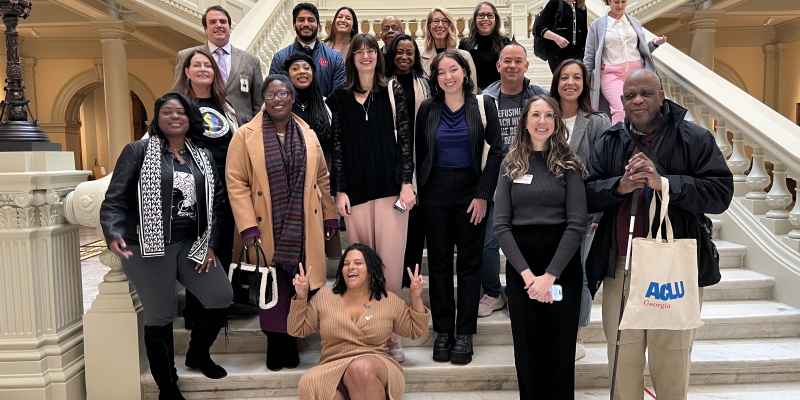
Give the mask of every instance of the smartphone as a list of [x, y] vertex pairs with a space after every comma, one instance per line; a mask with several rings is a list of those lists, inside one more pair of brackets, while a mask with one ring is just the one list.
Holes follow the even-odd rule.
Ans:
[[396, 202], [394, 203], [393, 208], [397, 211], [402, 214], [406, 212], [406, 209], [401, 202], [399, 198], [398, 198]]
[[563, 293], [562, 286], [557, 284], [555, 284], [551, 286], [551, 288], [550, 292], [554, 301], [561, 301], [563, 298]]

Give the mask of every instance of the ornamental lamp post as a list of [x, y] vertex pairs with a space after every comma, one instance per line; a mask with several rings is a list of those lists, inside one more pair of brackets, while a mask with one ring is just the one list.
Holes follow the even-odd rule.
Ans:
[[5, 98], [0, 104], [0, 151], [60, 151], [60, 145], [49, 141], [47, 135], [38, 125], [38, 121], [29, 119], [30, 109], [29, 102], [25, 97], [23, 81], [23, 69], [20, 62], [17, 26], [18, 20], [27, 18], [30, 14], [32, 4], [30, 0], [0, 0], [0, 9], [5, 27], [6, 51], [6, 63]]

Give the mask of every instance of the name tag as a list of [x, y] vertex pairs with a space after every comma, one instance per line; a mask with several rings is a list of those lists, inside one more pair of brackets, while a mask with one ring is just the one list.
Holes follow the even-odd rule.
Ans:
[[247, 78], [243, 77], [241, 78], [240, 79], [240, 91], [243, 93], [249, 93], [249, 82]]
[[531, 174], [527, 174], [515, 179], [514, 179], [513, 183], [526, 184], [532, 184], [533, 179], [533, 175]]

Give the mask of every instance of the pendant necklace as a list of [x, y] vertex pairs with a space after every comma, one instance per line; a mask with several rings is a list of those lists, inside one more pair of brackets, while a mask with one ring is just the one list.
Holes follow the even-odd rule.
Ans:
[[365, 121], [368, 121], [368, 114], [370, 106], [372, 101], [371, 92], [369, 92], [363, 104], [360, 104], [365, 115]]

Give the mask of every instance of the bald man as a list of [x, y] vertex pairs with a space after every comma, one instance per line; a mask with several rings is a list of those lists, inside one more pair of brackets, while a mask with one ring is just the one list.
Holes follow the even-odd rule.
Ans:
[[403, 26], [401, 20], [393, 16], [390, 15], [383, 18], [381, 22], [381, 31], [380, 36], [383, 42], [383, 50], [384, 55], [388, 46], [395, 37], [403, 33]]
[[[668, 178], [670, 199], [668, 211], [675, 238], [696, 238], [698, 253], [698, 284], [701, 288], [715, 284], [720, 280], [719, 262], [711, 236], [711, 222], [704, 214], [720, 214], [728, 208], [733, 194], [732, 175], [711, 133], [698, 125], [684, 120], [687, 110], [678, 104], [666, 99], [658, 76], [650, 70], [639, 70], [629, 75], [624, 84], [622, 98], [626, 119], [613, 126], [596, 139], [589, 165], [589, 176], [586, 181], [589, 213], [602, 212], [603, 216], [598, 226], [586, 263], [589, 287], [593, 295], [603, 283], [602, 321], [607, 343], [610, 376], [616, 346], [631, 203], [634, 195], [640, 197], [634, 236], [643, 237], [647, 235], [648, 205], [654, 193], [662, 191], [661, 176]], [[643, 399], [645, 355], [647, 350], [650, 371], [658, 400], [686, 400], [688, 389], [691, 345], [694, 337], [694, 330], [623, 330], [621, 335], [614, 400], [639, 400]]]

